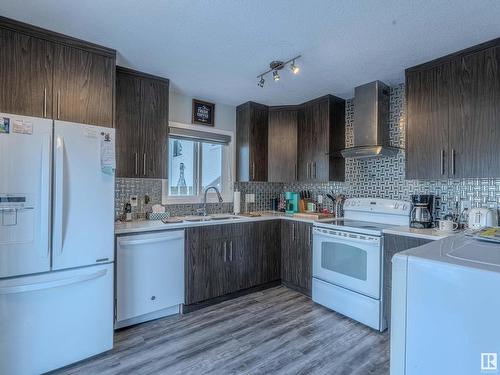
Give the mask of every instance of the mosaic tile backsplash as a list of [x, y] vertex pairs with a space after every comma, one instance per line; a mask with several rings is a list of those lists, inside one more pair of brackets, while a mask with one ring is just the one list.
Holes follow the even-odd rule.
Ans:
[[[323, 207], [333, 209], [331, 202], [324, 196], [327, 192], [344, 193], [348, 197], [374, 197], [394, 199], [409, 200], [411, 194], [423, 193], [434, 194], [440, 198], [439, 216], [454, 210], [456, 201], [469, 200], [473, 207], [500, 207], [500, 177], [495, 179], [453, 179], [431, 180], [405, 180], [405, 156], [404, 152], [405, 140], [405, 94], [404, 84], [391, 88], [390, 105], [390, 134], [391, 146], [403, 148], [397, 155], [391, 157], [375, 158], [362, 160], [346, 159], [346, 171], [345, 182], [307, 183], [276, 183], [254, 182], [250, 183], [236, 182], [233, 187], [241, 192], [242, 200], [241, 209], [245, 209], [244, 194], [255, 193], [255, 203], [248, 204], [248, 210], [271, 210], [271, 201], [285, 191], [293, 191], [310, 190], [314, 199], [320, 194], [325, 197]], [[161, 180], [117, 179], [115, 207], [117, 215], [122, 213], [123, 206], [131, 194], [136, 194], [140, 197], [148, 194], [152, 203], [143, 206], [143, 211], [140, 203], [135, 212], [147, 211], [150, 205], [161, 202]], [[352, 100], [347, 100], [346, 105], [346, 147], [352, 146], [353, 138], [352, 128], [354, 108]], [[169, 205], [166, 211], [171, 211], [172, 215], [192, 214], [199, 205]], [[206, 205], [210, 212], [232, 212], [232, 204], [219, 204]]]
[[[162, 192], [162, 179], [150, 179], [116, 178], [115, 189], [115, 218], [120, 219], [123, 215], [125, 205], [129, 200], [131, 195], [137, 195], [138, 199], [138, 205], [132, 208], [133, 219], [145, 217], [147, 212], [151, 212], [152, 205], [157, 204], [161, 204]], [[200, 208], [200, 204], [172, 204], [166, 206], [166, 210], [172, 216], [195, 215], [198, 208]], [[211, 214], [218, 213], [232, 212], [233, 208], [232, 203], [221, 203], [207, 203], [207, 213]], [[145, 203], [146, 200], [150, 200], [148, 204]]]

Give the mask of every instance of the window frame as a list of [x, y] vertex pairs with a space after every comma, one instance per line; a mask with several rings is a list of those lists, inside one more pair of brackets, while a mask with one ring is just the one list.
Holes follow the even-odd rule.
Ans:
[[[235, 145], [233, 132], [225, 130], [205, 127], [201, 129], [197, 126], [175, 122], [169, 122], [169, 127], [174, 127], [200, 131], [231, 136], [231, 140], [227, 145], [223, 145], [222, 150], [221, 181], [222, 188], [221, 194], [225, 203], [233, 201], [233, 179], [235, 167], [234, 149]], [[202, 141], [200, 141], [197, 148], [197, 154], [195, 182], [197, 194], [188, 196], [169, 196], [169, 179], [164, 180], [162, 186], [162, 205], [175, 204], [202, 204], [204, 193], [201, 188], [202, 180], [202, 172], [201, 168], [202, 162]], [[211, 190], [207, 195], [207, 203], [218, 203], [218, 199], [216, 193]], [[170, 137], [167, 137], [166, 143], [170, 141]], [[170, 162], [168, 159], [167, 164], [170, 168]], [[167, 157], [170, 158], [170, 150]]]

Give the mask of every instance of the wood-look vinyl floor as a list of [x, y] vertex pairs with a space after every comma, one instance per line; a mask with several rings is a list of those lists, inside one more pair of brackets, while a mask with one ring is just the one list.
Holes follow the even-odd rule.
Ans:
[[301, 294], [281, 286], [251, 294], [181, 316], [169, 317], [123, 329], [116, 332], [114, 350], [58, 371], [57, 374], [97, 374], [101, 375], [122, 374], [337, 374], [360, 374], [385, 375], [389, 373], [389, 337], [387, 333], [380, 333], [320, 306]]

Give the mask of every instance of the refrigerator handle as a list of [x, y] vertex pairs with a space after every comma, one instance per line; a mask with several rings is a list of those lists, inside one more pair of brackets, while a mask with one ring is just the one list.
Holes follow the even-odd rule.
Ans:
[[53, 231], [54, 235], [53, 240], [53, 248], [54, 250], [53, 255], [62, 254], [63, 250], [64, 216], [63, 218], [64, 208], [64, 139], [62, 135], [57, 135], [56, 140], [55, 163], [55, 169], [54, 180], [55, 186], [54, 203], [54, 226]]
[[55, 288], [83, 282], [93, 280], [101, 277], [107, 275], [107, 269], [102, 269], [102, 270], [88, 274], [82, 274], [66, 278], [29, 284], [22, 284], [4, 287], [0, 287], [0, 295], [22, 293]]
[[[40, 164], [41, 172], [41, 195], [40, 212], [42, 216], [42, 222], [46, 219], [46, 223], [50, 223], [50, 216], [51, 196], [50, 191], [51, 167], [49, 162], [51, 159], [51, 154], [50, 156], [52, 145], [51, 137], [47, 133], [44, 137], [41, 152], [41, 166]], [[46, 250], [43, 255], [50, 258], [50, 250], [49, 233], [45, 230], [44, 239], [44, 243], [47, 245]], [[49, 224], [45, 228], [50, 229]]]

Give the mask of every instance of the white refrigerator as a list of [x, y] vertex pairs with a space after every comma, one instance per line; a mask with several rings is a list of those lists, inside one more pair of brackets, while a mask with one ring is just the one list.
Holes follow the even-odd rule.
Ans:
[[0, 374], [36, 374], [59, 368], [110, 349], [113, 345], [114, 215], [114, 129], [0, 113]]

